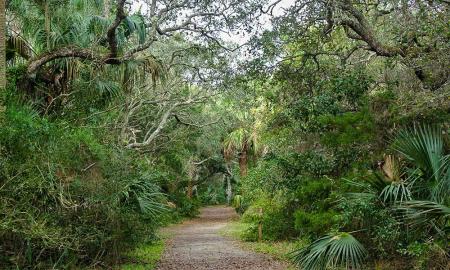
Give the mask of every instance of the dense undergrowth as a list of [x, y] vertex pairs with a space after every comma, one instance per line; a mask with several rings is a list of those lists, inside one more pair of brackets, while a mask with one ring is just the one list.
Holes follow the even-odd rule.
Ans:
[[120, 260], [121, 253], [137, 243], [156, 240], [155, 229], [174, 219], [172, 213], [182, 216], [193, 213], [191, 202], [185, 203], [182, 195], [173, 195], [172, 200], [177, 203], [178, 209], [174, 211], [165, 206], [168, 199], [162, 192], [159, 171], [140, 156], [130, 151], [117, 146], [113, 137], [106, 132], [93, 128], [81, 126], [75, 126], [66, 120], [54, 120], [40, 116], [27, 105], [11, 100], [1, 121], [3, 127], [0, 132], [1, 156], [1, 218], [2, 266], [19, 266], [32, 265], [36, 268], [65, 268], [73, 264], [88, 264], [106, 260]]
[[[372, 94], [368, 84], [363, 82], [354, 86], [357, 94], [356, 104], [349, 110], [345, 95], [342, 100], [327, 97], [335, 95], [333, 91], [301, 95], [301, 100], [315, 100], [301, 105], [282, 107], [286, 101], [276, 100], [271, 102], [274, 109], [255, 116], [255, 118], [269, 117], [263, 127], [254, 127], [260, 138], [259, 142], [271, 150], [262, 155], [255, 152], [256, 161], [251, 164], [248, 174], [241, 176], [238, 188], [240, 195], [235, 203], [236, 210], [242, 214], [242, 221], [245, 225], [240, 237], [248, 241], [257, 241], [259, 224], [263, 229], [263, 240], [273, 241], [302, 239], [303, 247], [289, 255], [303, 269], [320, 269], [343, 266], [367, 269], [444, 269], [448, 268], [449, 207], [449, 130], [448, 121], [441, 121], [450, 117], [447, 111], [441, 110], [421, 113], [419, 119], [404, 118], [399, 114], [393, 113], [378, 120], [387, 113], [374, 108], [380, 94]], [[384, 101], [385, 110], [395, 110], [397, 99], [392, 95]], [[331, 88], [338, 87], [331, 81]], [[354, 250], [345, 251], [346, 247]]]

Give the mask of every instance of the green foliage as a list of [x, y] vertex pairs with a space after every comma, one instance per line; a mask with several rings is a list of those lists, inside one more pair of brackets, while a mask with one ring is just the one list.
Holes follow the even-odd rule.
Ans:
[[242, 215], [244, 212], [246, 208], [246, 203], [242, 195], [235, 195], [233, 198], [232, 206], [233, 206], [238, 214]]
[[352, 107], [354, 107], [359, 104], [363, 101], [362, 96], [368, 91], [371, 81], [372, 81], [363, 70], [359, 69], [355, 69], [350, 71], [348, 70], [342, 74], [336, 75], [331, 80], [331, 91], [337, 94], [337, 100], [342, 102], [343, 101]]
[[198, 210], [201, 204], [197, 199], [191, 199], [187, 198], [185, 194], [178, 192], [173, 193], [169, 194], [169, 200], [174, 203], [175, 203], [176, 207], [176, 211], [177, 215], [180, 215], [180, 217], [194, 217], [198, 215], [199, 211]]
[[320, 122], [327, 127], [329, 131], [323, 136], [321, 141], [326, 145], [332, 147], [356, 144], [360, 144], [367, 143], [374, 140], [375, 128], [372, 117], [370, 115], [367, 111], [364, 110], [359, 112], [349, 112], [334, 116], [328, 116], [326, 115], [320, 118]]
[[408, 244], [407, 247], [398, 250], [400, 254], [408, 257], [414, 260], [414, 269], [445, 269], [448, 265], [448, 260], [449, 256], [443, 248], [439, 245], [435, 243], [431, 242], [421, 242], [415, 241]]
[[220, 179], [213, 179], [215, 178], [210, 179], [209, 183], [201, 187], [198, 191], [199, 196], [198, 194], [199, 199], [203, 205], [214, 205], [225, 204], [226, 202], [226, 197], [225, 184], [222, 177], [218, 178]]
[[[244, 239], [248, 241], [256, 241], [258, 238], [258, 226], [261, 222], [263, 229], [263, 240], [270, 240], [285, 239], [292, 235], [294, 235], [292, 215], [289, 211], [288, 202], [280, 197], [276, 197], [272, 199], [266, 198], [263, 197], [254, 202], [245, 212], [242, 217], [242, 222], [250, 224], [243, 236]], [[260, 209], [262, 209], [262, 216], [260, 213]]]
[[336, 213], [332, 211], [321, 212], [309, 212], [299, 209], [294, 213], [295, 221], [295, 227], [297, 231], [299, 231], [301, 236], [305, 236], [315, 238], [329, 231], [336, 222]]
[[324, 270], [329, 268], [342, 266], [346, 269], [361, 269], [362, 265], [367, 253], [364, 247], [349, 233], [336, 233], [323, 236], [311, 244], [297, 251], [292, 253], [293, 260], [301, 269], [310, 270]]
[[336, 161], [333, 155], [331, 155], [325, 151], [315, 150], [305, 151], [305, 152], [294, 155], [294, 165], [300, 172], [298, 173], [319, 177], [332, 174], [334, 170], [336, 165]]
[[331, 182], [327, 179], [307, 179], [302, 182], [296, 193], [295, 202], [302, 207], [295, 211], [294, 215], [295, 221], [295, 227], [302, 237], [311, 238], [315, 238], [324, 234], [336, 224], [337, 217], [335, 212], [330, 209], [332, 205], [331, 193], [332, 187]]
[[[307, 270], [333, 267], [360, 268], [365, 253], [359, 241], [369, 250], [369, 260], [414, 259], [419, 270], [448, 266], [450, 163], [448, 138], [449, 100], [448, 8], [444, 1], [385, 1], [375, 5], [369, 1], [345, 1], [330, 8], [328, 1], [300, 1], [286, 9], [259, 38], [253, 37], [246, 57], [219, 50], [220, 42], [203, 42], [202, 36], [214, 36], [228, 26], [236, 30], [242, 26], [251, 32], [253, 25], [240, 21], [250, 13], [252, 20], [268, 7], [256, 1], [241, 1], [232, 7], [231, 17], [211, 16], [217, 7], [208, 1], [187, 1], [186, 7], [156, 4], [163, 18], [156, 20], [127, 7], [126, 17], [119, 21], [112, 40], [117, 41], [117, 55], [111, 52], [110, 32], [116, 10], [115, 1], [9, 0], [7, 5], [8, 25], [7, 34], [8, 88], [0, 94], [6, 101], [6, 111], [0, 110], [0, 265], [20, 269], [69, 269], [92, 264], [109, 266], [121, 260], [120, 255], [144, 240], [154, 240], [157, 227], [185, 217], [195, 217], [201, 204], [225, 203], [225, 184], [222, 177], [238, 171], [232, 160], [239, 158], [241, 177], [232, 177], [233, 205], [246, 223], [245, 239], [256, 240], [258, 225], [262, 223], [264, 240], [275, 240], [301, 236], [306, 242], [334, 230], [351, 231], [355, 233], [330, 233], [295, 254], [296, 262]], [[91, 51], [88, 57], [54, 57], [32, 74], [27, 74], [28, 64], [63, 48]], [[187, 39], [183, 32], [175, 31], [163, 34], [163, 42], [156, 42], [164, 29], [175, 29], [180, 22], [178, 14], [192, 14], [196, 22], [180, 28], [195, 27]], [[124, 148], [127, 143], [140, 141], [154, 130], [163, 130], [152, 143], [139, 150]], [[161, 249], [143, 247], [134, 256], [152, 266]], [[148, 43], [153, 46], [133, 56], [126, 51]], [[370, 34], [369, 40], [354, 29], [355, 24]], [[398, 127], [415, 127], [400, 129], [390, 149], [388, 145]], [[204, 159], [209, 161], [192, 167], [192, 161]], [[194, 186], [196, 191], [191, 199], [185, 194]], [[166, 112], [169, 117], [164, 125], [158, 126]], [[165, 24], [148, 28], [150, 22]], [[353, 183], [344, 180], [342, 176], [351, 176]], [[219, 117], [212, 125], [201, 125]], [[240, 61], [226, 62], [228, 56]], [[225, 95], [213, 95], [224, 89]]]
[[450, 220], [450, 207], [431, 201], [419, 201], [413, 200], [402, 203], [395, 208], [401, 211], [404, 216], [404, 221], [409, 224], [413, 225], [413, 228], [418, 228], [422, 230], [426, 229], [435, 231], [440, 238], [445, 239], [447, 236], [449, 228], [448, 224]]
[[119, 270], [151, 270], [155, 268], [163, 253], [165, 244], [163, 240], [159, 240], [153, 242], [145, 243], [138, 246], [133, 250], [127, 253], [127, 261], [132, 261], [129, 263], [125, 263], [120, 265]]
[[243, 177], [240, 182], [241, 186], [241, 190], [242, 194], [245, 194], [246, 201], [252, 202], [262, 195], [260, 194], [266, 190], [270, 192], [289, 184], [289, 179], [285, 179], [283, 176], [283, 170], [278, 165], [278, 161], [274, 159], [269, 159], [258, 162], [257, 167], [250, 169], [247, 176]]
[[2, 186], [0, 193], [1, 228], [0, 232], [3, 254], [2, 263], [20, 268], [32, 265], [36, 268], [67, 267], [74, 264], [90, 263], [97, 254], [104, 254], [97, 259], [103, 259], [113, 255], [118, 256], [120, 250], [125, 250], [137, 242], [153, 237], [158, 223], [158, 217], [165, 211], [164, 198], [154, 180], [152, 168], [148, 167], [137, 170], [132, 167], [135, 157], [129, 152], [107, 147], [94, 131], [88, 128], [73, 128], [64, 121], [51, 122], [35, 113], [31, 109], [12, 103], [7, 109], [2, 123], [6, 127], [0, 130], [0, 182]]
[[314, 179], [306, 178], [302, 183], [302, 184], [297, 191], [296, 198], [301, 204], [305, 204], [313, 201], [314, 205], [307, 206], [311, 209], [326, 209], [330, 207], [330, 203], [328, 199], [331, 193], [332, 189], [332, 184], [330, 180], [326, 178], [318, 179]]
[[427, 181], [426, 186], [430, 186], [429, 181], [431, 181], [431, 194], [427, 195], [434, 201], [442, 203], [448, 198], [448, 191], [450, 188], [450, 155], [444, 155], [444, 141], [442, 135], [442, 129], [438, 126], [431, 127], [429, 126], [420, 126], [413, 129], [404, 129], [400, 131], [393, 145], [394, 149], [411, 162], [425, 174], [423, 180]]

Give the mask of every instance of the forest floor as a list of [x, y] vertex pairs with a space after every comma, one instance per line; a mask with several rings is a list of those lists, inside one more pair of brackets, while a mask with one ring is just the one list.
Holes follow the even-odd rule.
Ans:
[[237, 269], [258, 270], [283, 270], [288, 268], [288, 265], [265, 255], [242, 249], [238, 243], [233, 239], [220, 234], [221, 231], [232, 219], [237, 217], [233, 208], [221, 206], [201, 208], [201, 213], [199, 217], [171, 227], [166, 229], [166, 233], [170, 234], [171, 238], [168, 242], [162, 258], [156, 269], [161, 270], [205, 270], [222, 269], [233, 270]]

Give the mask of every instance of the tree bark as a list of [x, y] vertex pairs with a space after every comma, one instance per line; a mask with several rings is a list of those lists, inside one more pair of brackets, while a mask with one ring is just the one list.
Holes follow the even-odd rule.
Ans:
[[192, 179], [189, 179], [188, 183], [187, 192], [187, 197], [190, 199], [192, 199], [193, 195], [193, 184]]
[[117, 58], [118, 50], [118, 45], [116, 35], [116, 30], [119, 26], [122, 21], [126, 18], [126, 15], [124, 10], [125, 0], [118, 0], [116, 13], [116, 17], [112, 25], [108, 28], [107, 33], [107, 37], [110, 49], [109, 58], [109, 59], [113, 59]]
[[147, 133], [144, 138], [144, 142], [137, 142], [131, 143], [126, 146], [129, 148], [135, 148], [142, 147], [150, 145], [153, 141], [159, 134], [161, 131], [166, 125], [168, 121], [169, 116], [171, 115], [173, 111], [180, 103], [176, 103], [172, 105], [171, 105], [167, 111], [162, 116], [158, 125], [154, 131], [150, 133], [150, 129]]
[[231, 205], [232, 191], [231, 181], [230, 177], [224, 174], [224, 178], [226, 179], [227, 185], [226, 193], [227, 197], [227, 204], [230, 205]]
[[389, 46], [380, 41], [376, 35], [370, 24], [363, 14], [356, 8], [355, 8], [350, 0], [344, 0], [341, 5], [341, 9], [350, 15], [355, 19], [345, 19], [341, 20], [341, 24], [351, 29], [354, 33], [346, 31], [348, 37], [353, 39], [360, 40], [364, 41], [369, 47], [373, 51], [380, 56], [391, 57], [399, 55], [405, 57], [405, 52], [399, 47]]
[[239, 158], [240, 176], [246, 176], [248, 172], [248, 151], [247, 147], [244, 147], [243, 151], [240, 153]]
[[6, 11], [5, 2], [7, 0], [0, 0], [0, 89], [4, 89], [6, 86]]
[[62, 58], [70, 57], [74, 57], [89, 60], [101, 60], [100, 58], [95, 56], [93, 52], [87, 49], [73, 48], [62, 48], [55, 51], [40, 55], [36, 58], [31, 60], [27, 68], [27, 74], [31, 75], [36, 73], [39, 68], [43, 65], [51, 61]]

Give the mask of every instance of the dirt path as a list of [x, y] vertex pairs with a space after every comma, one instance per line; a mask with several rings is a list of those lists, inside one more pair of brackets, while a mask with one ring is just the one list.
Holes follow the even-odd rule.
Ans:
[[200, 217], [173, 227], [167, 230], [174, 236], [169, 242], [162, 259], [157, 268], [159, 270], [187, 270], [194, 269], [198, 270], [215, 269], [233, 270], [237, 269], [258, 270], [282, 270], [287, 268], [284, 264], [261, 254], [257, 254], [250, 251], [246, 251], [240, 248], [235, 241], [222, 236], [219, 233], [229, 220], [236, 216], [234, 210], [228, 207], [218, 206], [216, 207], [207, 207], [202, 209]]

